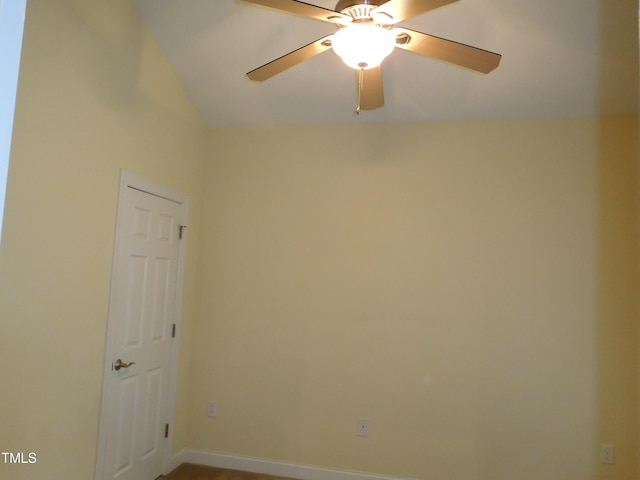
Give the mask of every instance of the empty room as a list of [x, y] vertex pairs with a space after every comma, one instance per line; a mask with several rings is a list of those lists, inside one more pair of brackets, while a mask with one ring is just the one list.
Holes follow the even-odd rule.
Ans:
[[[638, 1], [430, 0], [339, 2], [335, 0], [27, 0], [23, 12], [11, 19], [8, 6], [20, 0], [0, 0], [0, 30], [12, 21], [22, 29], [14, 104], [0, 126], [8, 139], [0, 252], [0, 479], [155, 480], [188, 463], [219, 469], [231, 480], [235, 471], [305, 480], [637, 480], [640, 475], [640, 166]], [[339, 48], [343, 32], [370, 27], [391, 42], [386, 58], [349, 61]]]

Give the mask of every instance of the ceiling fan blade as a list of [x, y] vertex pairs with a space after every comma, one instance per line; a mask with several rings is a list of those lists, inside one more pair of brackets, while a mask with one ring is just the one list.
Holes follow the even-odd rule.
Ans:
[[[362, 81], [360, 88], [359, 106], [361, 110], [374, 110], [383, 106], [384, 106], [384, 95], [382, 75], [382, 70], [381, 65], [367, 70], [357, 71], [358, 78], [358, 82]], [[362, 73], [362, 77], [360, 77], [360, 73]]]
[[338, 24], [347, 24], [353, 21], [351, 17], [342, 13], [296, 0], [241, 0], [246, 3], [250, 3], [264, 6], [284, 11], [290, 13]]
[[383, 17], [386, 16], [391, 18], [390, 24], [398, 23], [426, 12], [457, 1], [459, 0], [389, 0], [372, 11], [372, 15], [375, 19], [379, 15]]
[[300, 48], [276, 59], [266, 64], [251, 71], [246, 74], [251, 80], [258, 81], [264, 81], [302, 62], [331, 48], [331, 37], [334, 35], [329, 35], [322, 38]]
[[396, 34], [396, 46], [425, 56], [431, 57], [484, 73], [488, 73], [495, 69], [499, 64], [501, 59], [501, 55], [496, 53], [438, 37], [403, 28], [395, 28], [391, 31]]

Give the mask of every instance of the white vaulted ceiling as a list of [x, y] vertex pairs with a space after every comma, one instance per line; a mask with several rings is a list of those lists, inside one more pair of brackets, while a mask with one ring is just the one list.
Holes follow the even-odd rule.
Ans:
[[[189, 95], [208, 125], [392, 122], [471, 118], [573, 116], [603, 113], [638, 113], [638, 65], [637, 0], [462, 0], [411, 19], [399, 25], [503, 54], [499, 68], [487, 75], [397, 49], [383, 62], [385, 107], [355, 117], [353, 113], [357, 102], [355, 74], [330, 50], [263, 82], [252, 82], [244, 73], [336, 30], [331, 24], [233, 0], [135, 0], [135, 5], [178, 75]], [[333, 9], [338, 0], [305, 0], [321, 7]]]

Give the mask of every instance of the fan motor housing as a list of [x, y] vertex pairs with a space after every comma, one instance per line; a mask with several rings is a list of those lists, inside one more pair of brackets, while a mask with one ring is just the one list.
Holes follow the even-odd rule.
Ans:
[[389, 0], [345, 0], [344, 0], [339, 0], [334, 10], [339, 12], [344, 13], [344, 10], [350, 9], [351, 7], [358, 6], [372, 6], [376, 7], [385, 3]]

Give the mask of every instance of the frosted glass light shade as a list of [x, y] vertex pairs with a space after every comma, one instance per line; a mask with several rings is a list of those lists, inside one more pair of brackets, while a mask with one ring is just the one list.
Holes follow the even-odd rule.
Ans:
[[332, 46], [336, 54], [340, 56], [345, 63], [350, 67], [358, 70], [363, 69], [369, 69], [380, 65], [384, 58], [392, 52], [395, 46], [395, 37], [389, 30], [375, 25], [365, 24], [355, 24], [340, 29], [332, 38]]

